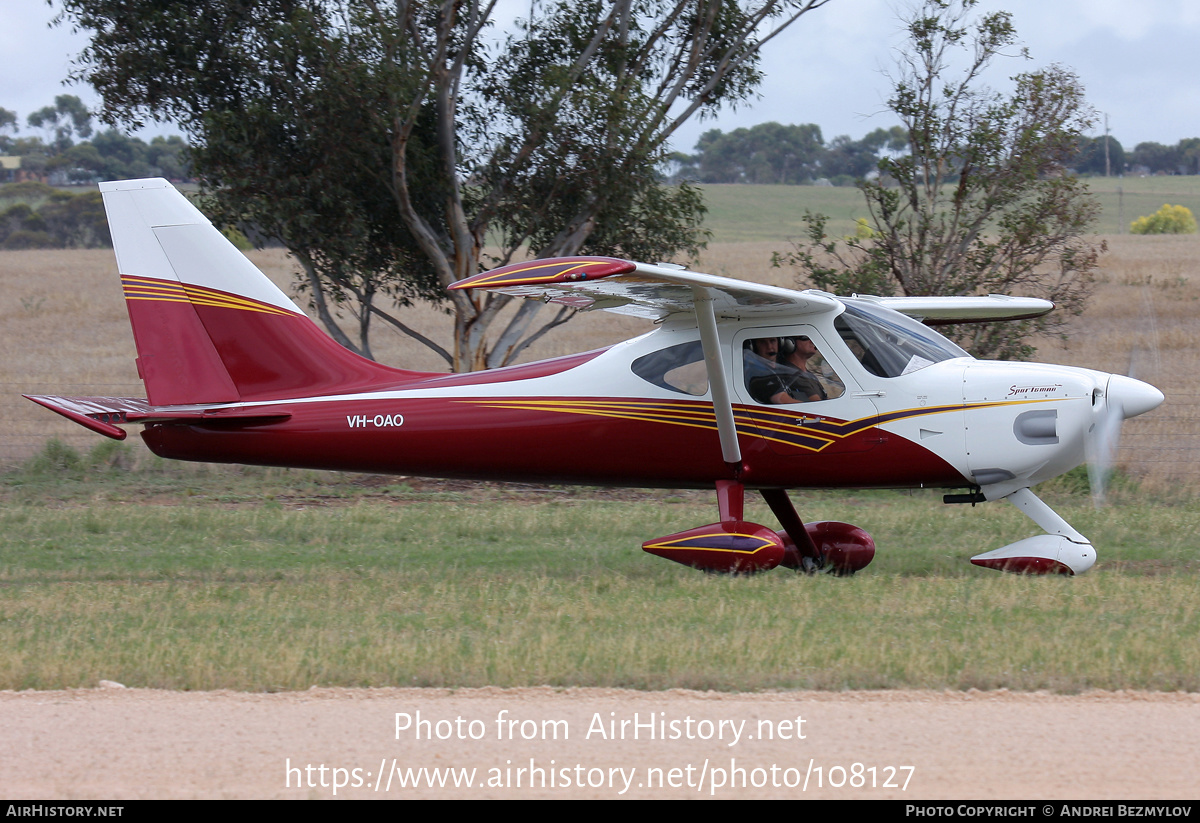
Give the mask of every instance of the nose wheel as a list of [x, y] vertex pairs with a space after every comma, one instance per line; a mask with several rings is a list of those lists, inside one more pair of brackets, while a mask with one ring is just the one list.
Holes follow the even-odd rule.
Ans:
[[1047, 532], [971, 558], [972, 563], [982, 567], [1024, 574], [1052, 574], [1075, 575], [1085, 572], [1093, 566], [1096, 560], [1096, 553], [1090, 541], [1073, 528], [1029, 489], [1025, 488], [1007, 495], [1007, 499]]

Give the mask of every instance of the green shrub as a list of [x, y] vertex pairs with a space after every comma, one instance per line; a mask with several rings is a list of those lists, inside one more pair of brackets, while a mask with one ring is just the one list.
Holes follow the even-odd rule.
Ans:
[[1136, 234], [1185, 234], [1196, 233], [1198, 229], [1196, 220], [1190, 210], [1183, 206], [1173, 206], [1165, 204], [1160, 210], [1152, 215], [1140, 217], [1131, 224], [1131, 233]]
[[86, 454], [56, 438], [50, 438], [37, 454], [24, 463], [20, 473], [26, 478], [63, 478], [80, 479], [116, 473], [126, 473], [133, 470], [136, 462], [133, 451], [127, 443], [106, 438], [92, 446]]
[[93, 472], [116, 471], [127, 471], [133, 468], [134, 460], [133, 454], [128, 444], [124, 442], [106, 438], [91, 448], [84, 461], [88, 469]]
[[33, 475], [42, 475], [72, 472], [80, 468], [82, 461], [81, 456], [77, 450], [57, 438], [50, 438], [42, 449], [23, 466], [25, 473]]

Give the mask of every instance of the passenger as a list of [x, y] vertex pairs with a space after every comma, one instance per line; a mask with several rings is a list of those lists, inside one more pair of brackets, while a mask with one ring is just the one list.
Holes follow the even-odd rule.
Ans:
[[808, 369], [808, 361], [819, 352], [808, 336], [803, 335], [787, 339], [782, 346], [783, 352], [779, 357], [780, 363], [789, 368], [785, 370], [785, 390], [790, 399], [779, 402], [813, 402], [828, 399], [827, 392], [818, 377]]
[[752, 339], [744, 350], [744, 377], [748, 391], [757, 402], [765, 404], [779, 404], [795, 402], [786, 390], [784, 378], [777, 360], [780, 340], [776, 337]]

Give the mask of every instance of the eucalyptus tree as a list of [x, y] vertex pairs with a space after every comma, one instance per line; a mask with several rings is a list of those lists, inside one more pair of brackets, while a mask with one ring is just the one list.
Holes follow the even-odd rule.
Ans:
[[880, 159], [878, 179], [861, 182], [871, 228], [847, 239], [828, 236], [824, 215], [808, 215], [808, 238], [776, 261], [796, 265], [804, 279], [830, 291], [912, 295], [964, 295], [984, 293], [1016, 293], [1053, 300], [1061, 310], [1043, 320], [944, 329], [974, 354], [1004, 359], [1028, 357], [1033, 351], [1027, 338], [1037, 330], [1061, 331], [1062, 316], [1079, 313], [1092, 290], [1094, 270], [1104, 246], [1088, 236], [1100, 208], [1085, 184], [1067, 171], [1075, 158], [1078, 138], [1092, 125], [1092, 114], [1077, 76], [1059, 65], [1017, 75], [1008, 96], [985, 86], [980, 77], [995, 59], [1019, 47], [1008, 11], [974, 16], [977, 0], [925, 0], [906, 21], [909, 42], [898, 54], [889, 106], [907, 136], [907, 150]]
[[[701, 194], [692, 186], [666, 187], [658, 181], [668, 139], [687, 121], [751, 96], [760, 78], [757, 58], [764, 43], [827, 0], [532, 0], [525, 15], [502, 32], [497, 0], [185, 0], [130, 5], [126, 0], [65, 0], [63, 20], [93, 34], [77, 65], [77, 76], [93, 83], [102, 96], [107, 121], [133, 123], [152, 117], [177, 121], [194, 145], [193, 166], [224, 219], [246, 218], [282, 240], [301, 263], [316, 312], [339, 341], [369, 355], [370, 320], [379, 316], [438, 352], [455, 371], [504, 365], [571, 313], [567, 308], [539, 319], [539, 304], [527, 301], [510, 311], [507, 296], [444, 291], [448, 283], [525, 255], [617, 254], [658, 260], [696, 252], [703, 242]], [[425, 338], [405, 324], [397, 307], [418, 299], [445, 301], [454, 323], [449, 341]], [[329, 303], [344, 301], [358, 318], [357, 344], [336, 326]]]

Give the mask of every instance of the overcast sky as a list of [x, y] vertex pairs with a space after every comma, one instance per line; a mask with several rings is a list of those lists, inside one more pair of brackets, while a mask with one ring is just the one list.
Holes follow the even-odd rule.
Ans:
[[[1183, 138], [1200, 136], [1200, 0], [982, 0], [984, 10], [1011, 10], [1015, 26], [1034, 60], [1003, 60], [996, 80], [1036, 66], [1059, 63], [1076, 70], [1094, 108], [1108, 115], [1111, 132], [1128, 150], [1144, 140], [1173, 144]], [[892, 50], [901, 43], [899, 17], [909, 0], [835, 0], [806, 16], [765, 49], [763, 65], [766, 76], [760, 99], [708, 122], [691, 124], [674, 140], [676, 149], [691, 151], [699, 135], [709, 128], [731, 129], [771, 121], [819, 124], [826, 140], [843, 133], [857, 138], [878, 127], [889, 127], [896, 122], [883, 112], [889, 84], [881, 72], [891, 64]], [[86, 43], [86, 37], [49, 24], [57, 11], [41, 0], [0, 0], [0, 106], [17, 112], [21, 121], [65, 91], [79, 95], [89, 106], [99, 100], [89, 87], [62, 87], [72, 59]]]

